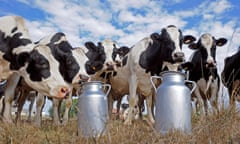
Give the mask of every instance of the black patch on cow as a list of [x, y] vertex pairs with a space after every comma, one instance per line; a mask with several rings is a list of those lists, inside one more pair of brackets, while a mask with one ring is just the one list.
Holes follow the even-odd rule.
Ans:
[[[15, 54], [13, 54], [13, 49], [18, 48], [20, 46], [25, 46], [31, 43], [32, 43], [30, 39], [20, 38], [22, 35], [23, 34], [19, 32], [14, 34], [14, 35], [10, 37], [11, 36], [6, 36], [5, 33], [0, 31], [0, 51], [4, 53], [3, 58], [6, 60], [10, 62], [10, 69], [14, 70], [18, 70], [24, 64], [18, 65], [19, 64], [17, 59], [17, 55]], [[11, 30], [14, 32], [18, 29], [14, 28]]]
[[33, 81], [42, 81], [43, 78], [45, 78], [45, 79], [50, 76], [50, 66], [48, 60], [36, 50], [35, 50], [31, 51], [31, 52], [28, 58], [29, 65], [28, 63], [27, 71], [30, 75], [30, 79]]
[[72, 83], [73, 78], [75, 77], [78, 72], [80, 68], [79, 64], [77, 62], [72, 53], [73, 48], [68, 41], [62, 41], [59, 43], [62, 37], [65, 37], [65, 34], [60, 32], [52, 36], [50, 43], [47, 44], [48, 48], [49, 46], [54, 57], [59, 63], [59, 70], [65, 81]]
[[122, 66], [125, 66], [127, 64], [128, 56], [125, 56], [122, 60]]
[[121, 58], [119, 59], [123, 59], [123, 57], [129, 53], [130, 50], [131, 49], [125, 46], [123, 46], [119, 48], [114, 47], [113, 49], [112, 58], [115, 62], [115, 60], [117, 56], [117, 55]]
[[145, 69], [146, 69], [147, 74], [149, 72], [152, 74], [150, 75], [159, 74], [160, 72], [162, 67], [163, 61], [164, 60], [159, 58], [161, 58], [162, 51], [160, 41], [160, 35], [156, 33], [154, 33], [150, 36], [153, 41], [153, 42], [148, 44], [148, 46], [145, 51], [142, 52], [140, 56], [139, 63], [140, 66]]
[[13, 33], [17, 31], [18, 29], [19, 28], [15, 27], [11, 30], [11, 33]]
[[87, 56], [89, 60], [86, 62], [85, 67], [88, 74], [95, 74], [95, 73], [103, 68], [103, 65], [106, 59], [106, 55], [104, 51], [104, 49], [101, 43], [100, 44], [99, 42], [97, 47], [93, 42], [86, 42], [85, 45], [88, 50], [87, 54], [86, 52], [86, 56]]
[[233, 87], [233, 85], [234, 81], [239, 80], [240, 80], [240, 62], [239, 64], [240, 58], [240, 46], [239, 49], [237, 53], [233, 54], [233, 55], [226, 58], [225, 57], [223, 72], [222, 70], [221, 76], [223, 84], [227, 87], [230, 95], [231, 95]]
[[[145, 51], [144, 50], [140, 56], [139, 63], [139, 64], [142, 68], [146, 69], [147, 74], [149, 72], [153, 75], [159, 75], [159, 74], [162, 70], [163, 61], [164, 62], [175, 63], [176, 61], [172, 59], [172, 54], [175, 49], [175, 45], [173, 41], [171, 39], [166, 29], [164, 27], [161, 32], [161, 34], [156, 33], [152, 33], [150, 36], [151, 40], [152, 38], [152, 43], [149, 43], [148, 46]], [[184, 38], [181, 31], [179, 30], [178, 30], [180, 34], [179, 37], [179, 43], [181, 49], [183, 42]], [[169, 28], [172, 27], [176, 27], [173, 25], [171, 25], [167, 27]]]

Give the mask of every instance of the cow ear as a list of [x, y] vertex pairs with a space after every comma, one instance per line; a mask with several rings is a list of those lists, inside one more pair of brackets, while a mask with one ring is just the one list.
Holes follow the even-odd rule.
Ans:
[[123, 46], [119, 48], [120, 53], [124, 54], [122, 55], [125, 56], [130, 50], [131, 49], [125, 46]]
[[216, 40], [216, 45], [218, 46], [222, 46], [226, 44], [227, 43], [227, 39], [223, 38], [218, 38], [220, 39]]
[[152, 40], [160, 40], [160, 36], [161, 37], [158, 33], [152, 33], [150, 36]]
[[96, 45], [92, 42], [87, 42], [86, 41], [85, 46], [89, 51], [93, 51], [96, 50]]
[[190, 35], [186, 35], [185, 37], [184, 35], [183, 42], [185, 44], [189, 44], [197, 40], [196, 39], [194, 36]]
[[188, 45], [189, 48], [193, 50], [196, 50], [198, 48], [196, 43], [192, 43]]

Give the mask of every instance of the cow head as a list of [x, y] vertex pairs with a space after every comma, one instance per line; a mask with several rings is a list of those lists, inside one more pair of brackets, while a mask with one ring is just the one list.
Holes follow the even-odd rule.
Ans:
[[117, 68], [123, 65], [122, 60], [123, 56], [130, 51], [128, 47], [119, 47], [116, 42], [113, 41], [108, 39], [106, 39], [103, 41], [98, 43], [97, 47], [94, 43], [90, 42], [85, 43], [85, 45], [88, 49], [89, 50], [87, 54], [88, 58], [98, 66], [98, 69], [100, 69], [104, 71], [116, 71]]
[[[10, 67], [13, 68], [20, 68], [18, 69], [14, 69], [12, 70], [17, 70], [20, 75], [23, 76], [24, 79], [29, 86], [38, 91], [42, 94], [50, 97], [61, 98], [65, 98], [69, 92], [70, 86], [64, 80], [58, 69], [59, 65], [59, 62], [55, 59], [51, 53], [50, 48], [44, 45], [38, 45], [30, 52], [25, 52], [17, 53], [16, 56], [15, 63], [15, 67]], [[12, 62], [10, 65], [11, 66]]]
[[85, 45], [88, 50], [88, 53], [87, 51], [86, 56], [90, 59], [86, 62], [85, 66], [88, 74], [95, 74], [95, 73], [103, 68], [103, 65], [106, 59], [106, 56], [102, 47], [100, 47], [96, 46], [93, 42], [86, 42]]
[[75, 50], [67, 40], [67, 39], [64, 33], [59, 32], [45, 37], [36, 43], [36, 44], [43, 45], [47, 45], [50, 49], [53, 55], [59, 63], [59, 70], [65, 81], [69, 83], [74, 84], [81, 82], [87, 81], [89, 79], [89, 75], [86, 73], [85, 69], [86, 68], [80, 65], [86, 61], [87, 57], [80, 51], [82, 50]]
[[228, 39], [222, 38], [216, 39], [210, 34], [206, 33], [202, 35], [201, 36], [197, 43], [193, 43], [189, 45], [189, 48], [192, 49], [197, 49], [201, 52], [202, 58], [201, 56], [202, 64], [204, 65], [208, 68], [216, 68], [216, 50], [217, 46], [222, 46], [226, 44], [227, 40]]
[[161, 52], [164, 53], [163, 57], [164, 61], [171, 62], [169, 63], [184, 62], [185, 60], [185, 56], [183, 52], [182, 51], [182, 44], [189, 44], [196, 40], [193, 36], [189, 35], [183, 36], [181, 30], [176, 27], [172, 25], [171, 25], [166, 28], [163, 28], [161, 32], [161, 33], [157, 39], [159, 42], [161, 46]]
[[142, 48], [143, 52], [141, 53], [139, 63], [142, 68], [146, 69], [146, 72], [150, 72], [152, 76], [153, 75], [158, 74], [166, 68], [169, 70], [176, 71], [179, 64], [180, 64], [185, 61], [185, 56], [183, 52], [182, 51], [182, 44], [189, 44], [197, 39], [190, 35], [184, 36], [183, 37], [181, 30], [174, 26], [170, 25], [169, 27], [163, 28], [161, 34], [155, 33], [151, 34], [150, 38], [146, 38], [142, 40], [143, 41], [139, 43], [134, 46]]
[[5, 72], [9, 74], [4, 76], [9, 77], [13, 73], [11, 72], [16, 72], [23, 76], [28, 85], [43, 94], [52, 97], [63, 98], [67, 95], [69, 90], [69, 86], [63, 79], [57, 67], [58, 67], [59, 63], [55, 60], [50, 51], [46, 49], [46, 46], [36, 46], [31, 40], [27, 30], [25, 26], [23, 18], [16, 16], [8, 16], [0, 18], [0, 61], [5, 63]]

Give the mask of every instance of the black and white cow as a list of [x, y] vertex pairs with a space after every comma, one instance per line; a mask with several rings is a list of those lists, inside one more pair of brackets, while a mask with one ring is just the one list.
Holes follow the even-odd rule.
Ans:
[[[177, 70], [179, 65], [184, 62], [185, 58], [184, 54], [182, 51], [182, 44], [188, 44], [196, 40], [194, 37], [189, 35], [187, 36], [183, 36], [181, 30], [174, 26], [170, 25], [169, 27], [163, 28], [160, 34], [155, 33], [150, 36], [143, 39], [134, 45], [128, 55], [127, 65], [129, 73], [128, 77], [129, 85], [129, 112], [127, 118], [123, 124], [131, 124], [136, 112], [138, 111], [138, 98], [137, 94], [141, 94], [147, 98], [152, 99], [155, 94], [153, 87], [150, 81], [150, 75], [158, 75], [162, 71], [164, 67], [168, 67], [168, 70]], [[154, 123], [154, 119], [152, 115], [151, 117], [149, 117], [150, 122]], [[147, 101], [152, 101], [151, 99]]]
[[59, 63], [55, 57], [54, 57], [52, 52], [47, 45], [37, 45], [32, 42], [30, 38], [27, 30], [25, 26], [23, 18], [16, 16], [6, 16], [0, 18], [0, 74], [1, 72], [0, 78], [3, 79], [8, 79], [8, 80], [4, 96], [5, 96], [5, 109], [3, 115], [4, 121], [11, 122], [11, 103], [13, 99], [14, 95], [14, 91], [19, 80], [20, 76], [21, 76], [25, 79], [26, 83], [39, 92], [44, 95], [48, 95], [50, 97], [65, 98], [69, 92], [70, 88], [69, 84], [65, 81], [59, 70]]
[[220, 80], [217, 70], [216, 55], [216, 50], [217, 46], [223, 46], [228, 41], [224, 38], [221, 38], [217, 39], [210, 34], [206, 33], [202, 34], [197, 43], [193, 43], [189, 45], [189, 48], [192, 49], [196, 50], [192, 55], [189, 61], [193, 64], [193, 68], [189, 70], [189, 80], [194, 81], [196, 82], [197, 86], [192, 95], [192, 97], [197, 99], [196, 104], [197, 111], [198, 111], [202, 114], [207, 112], [208, 110], [208, 105], [207, 101], [209, 100], [213, 109], [214, 114], [219, 112], [218, 103], [218, 94], [219, 90]]
[[[122, 65], [121, 59], [119, 54], [118, 51], [120, 47], [118, 46], [117, 42], [109, 39], [106, 39], [100, 42], [96, 45], [92, 42], [87, 42], [86, 41], [85, 46], [89, 51], [85, 54], [89, 57], [87, 58], [91, 58], [96, 61], [94, 62], [99, 62], [94, 64], [97, 65], [93, 67], [91, 63], [89, 66], [91, 66], [93, 68], [98, 70], [98, 72], [97, 73], [101, 75], [103, 72], [107, 72], [107, 71], [111, 72], [112, 71], [116, 71], [116, 69]], [[97, 52], [99, 53], [96, 53]]]
[[237, 52], [231, 56], [225, 58], [223, 71], [221, 73], [221, 77], [223, 85], [228, 88], [228, 90], [230, 101], [229, 101], [231, 106], [235, 106], [235, 100], [240, 101], [239, 96], [240, 98], [239, 86], [240, 88], [239, 82], [240, 84], [240, 62], [239, 64], [240, 58], [240, 46], [238, 51], [239, 52]]
[[[69, 43], [66, 38], [65, 34], [61, 33], [56, 33], [45, 37], [36, 43], [36, 44], [41, 45], [47, 45], [51, 50], [54, 56], [59, 62], [60, 63], [59, 70], [65, 81], [71, 85], [71, 90], [72, 90], [74, 86], [79, 86], [79, 83], [84, 82], [89, 80], [89, 74], [92, 74], [99, 70], [98, 66], [103, 67], [100, 63], [99, 65], [97, 61], [94, 57], [87, 57], [86, 52], [86, 50], [82, 48], [73, 48]], [[44, 96], [40, 94], [38, 94], [37, 103], [37, 109], [36, 113], [35, 122], [38, 125], [40, 125], [41, 117], [40, 119], [41, 107], [43, 106]], [[53, 114], [54, 114], [53, 118], [54, 124], [60, 125], [58, 124], [60, 124], [58, 112], [58, 108], [61, 103], [58, 99], [53, 99]], [[70, 109], [72, 104], [72, 100], [71, 98], [72, 94], [70, 93], [66, 100], [66, 108], [65, 113], [63, 119], [63, 123], [66, 123], [68, 120], [68, 113]], [[91, 49], [87, 51], [87, 52], [97, 56], [101, 54]]]
[[42, 91], [43, 94], [47, 94], [50, 96], [61, 97], [65, 97], [68, 90], [68, 85], [63, 79], [57, 68], [58, 65], [56, 60], [52, 56], [46, 48], [46, 47], [37, 46], [33, 44], [30, 38], [27, 30], [24, 24], [24, 20], [20, 17], [16, 16], [6, 16], [0, 18], [0, 60], [1, 64], [0, 67], [1, 75], [0, 79], [6, 79], [15, 72], [19, 75], [23, 76], [27, 83], [37, 90]]

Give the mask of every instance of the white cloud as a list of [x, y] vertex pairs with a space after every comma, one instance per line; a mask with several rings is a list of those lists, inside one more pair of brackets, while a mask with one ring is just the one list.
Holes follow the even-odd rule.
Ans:
[[[42, 37], [51, 32], [56, 31], [61, 31], [65, 33], [72, 45], [76, 46], [81, 45], [85, 42], [90, 40], [96, 42], [105, 37], [108, 38], [113, 38], [123, 44], [128, 45], [132, 45], [153, 32], [160, 32], [163, 27], [172, 24], [182, 28], [185, 34], [191, 33], [197, 37], [205, 31], [214, 34], [212, 35], [230, 37], [236, 25], [237, 21], [233, 20], [229, 22], [222, 22], [221, 17], [223, 13], [231, 9], [232, 5], [227, 0], [209, 1], [204, 1], [198, 6], [193, 9], [180, 10], [176, 9], [173, 13], [167, 11], [167, 6], [173, 6], [177, 3], [185, 2], [185, 0], [179, 0], [171, 1], [167, 0], [163, 1], [155, 0], [120, 0], [114, 0], [102, 2], [93, 0], [81, 0], [83, 1], [71, 0], [67, 1], [63, 0], [38, 0], [34, 1], [26, 0], [18, 0], [33, 7], [43, 10], [47, 17], [45, 20], [31, 22], [28, 21], [31, 33], [35, 39]], [[199, 20], [195, 23], [191, 24], [188, 18], [193, 18], [198, 15]], [[186, 27], [189, 25], [193, 25], [193, 27]], [[236, 41], [234, 41], [234, 46], [236, 45]]]

